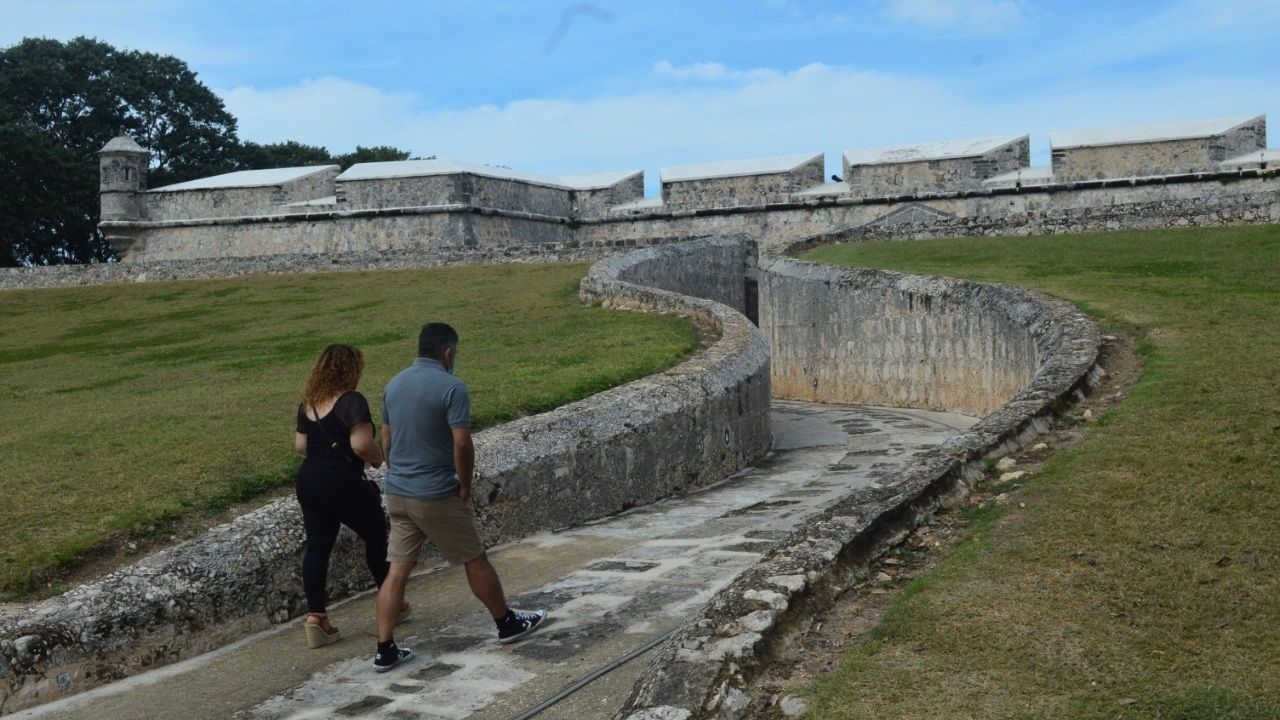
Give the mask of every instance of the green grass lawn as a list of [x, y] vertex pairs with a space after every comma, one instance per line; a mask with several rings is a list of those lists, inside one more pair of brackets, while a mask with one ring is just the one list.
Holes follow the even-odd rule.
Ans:
[[1074, 301], [1111, 329], [1135, 334], [1146, 366], [1129, 399], [1098, 419], [1080, 445], [1056, 456], [1024, 489], [1027, 510], [999, 510], [972, 518], [973, 535], [933, 572], [912, 582], [872, 634], [813, 690], [810, 715], [818, 718], [1280, 718], [1280, 225], [1030, 238], [985, 238], [827, 246], [808, 252], [805, 259], [1018, 284]]
[[605, 310], [578, 302], [575, 289], [587, 266], [559, 264], [301, 275], [0, 292], [0, 400], [5, 421], [0, 433], [0, 528], [0, 594], [19, 597], [41, 590], [53, 571], [70, 566], [112, 537], [160, 532], [173, 519], [205, 515], [290, 482], [298, 461], [292, 452], [295, 411], [308, 372], [320, 350], [332, 341], [358, 345], [366, 355], [366, 370], [360, 386], [378, 417], [382, 386], [416, 356], [417, 332], [426, 320], [450, 321], [461, 335], [457, 373], [471, 388], [476, 428], [550, 408], [670, 366], [697, 348], [698, 336], [691, 324], [677, 318]]

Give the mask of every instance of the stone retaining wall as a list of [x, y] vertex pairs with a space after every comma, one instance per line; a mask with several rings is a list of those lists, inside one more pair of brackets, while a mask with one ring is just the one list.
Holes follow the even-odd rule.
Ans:
[[985, 414], [1001, 406], [1029, 383], [1041, 364], [1042, 350], [1034, 334], [1042, 298], [1014, 288], [877, 271], [826, 267], [773, 256], [762, 260], [759, 276], [761, 324], [774, 350], [772, 377], [775, 397], [792, 400], [906, 407]]
[[579, 262], [596, 259], [616, 251], [612, 248], [547, 246], [534, 247], [518, 245], [495, 249], [434, 249], [421, 251], [401, 250], [397, 251], [336, 253], [325, 255], [303, 254], [159, 261], [132, 263], [121, 262], [0, 269], [0, 289], [42, 288], [236, 277], [250, 275], [421, 268], [445, 266], [537, 262]]
[[858, 198], [841, 194], [771, 198], [731, 207], [660, 205], [599, 217], [527, 212], [471, 204], [421, 205], [359, 209], [310, 209], [304, 212], [199, 220], [156, 222], [103, 221], [102, 230], [112, 237], [134, 239], [125, 262], [305, 253], [415, 252], [463, 248], [494, 252], [520, 247], [605, 248], [648, 245], [682, 239], [746, 233], [773, 249], [823, 233], [864, 231], [886, 237], [961, 234], [1023, 235], [1280, 221], [1280, 170], [1269, 168], [1129, 179], [1113, 179], [947, 192], [916, 191], [893, 197]]
[[[482, 534], [489, 543], [508, 541], [541, 530], [570, 526], [721, 480], [762, 457], [769, 448], [769, 352], [762, 333], [738, 313], [718, 303], [632, 284], [618, 278], [626, 271], [642, 272], [635, 262], [606, 261], [596, 265], [582, 284], [583, 296], [612, 307], [674, 313], [691, 317], [710, 337], [707, 346], [672, 369], [559, 408], [478, 433], [474, 500]], [[182, 544], [33, 607], [23, 615], [0, 620], [0, 714], [44, 702], [202, 652], [296, 616], [305, 609], [299, 570], [303, 536], [297, 502], [287, 497]], [[330, 568], [330, 593], [335, 599], [370, 586], [359, 541], [344, 530]]]
[[[963, 494], [983, 469], [984, 459], [1013, 451], [1041, 431], [1103, 376], [1097, 363], [1102, 342], [1094, 324], [1067, 303], [1017, 290], [951, 280], [828, 268], [781, 258], [761, 258], [762, 285], [770, 274], [787, 277], [789, 285], [805, 282], [816, 286], [806, 296], [817, 297], [842, 291], [852, 294], [894, 292], [913, 287], [930, 288], [930, 294], [972, 300], [974, 316], [991, 310], [988, 293], [1005, 294], [1018, 307], [1009, 317], [1035, 345], [1041, 363], [1029, 382], [1010, 399], [968, 431], [923, 456], [883, 481], [881, 488], [857, 490], [815, 516], [714, 597], [668, 641], [659, 647], [616, 717], [631, 720], [688, 720], [698, 718], [740, 719], [751, 700], [746, 691], [750, 680], [812, 615], [827, 608], [869, 563], [941, 505]], [[866, 282], [842, 282], [862, 277]]]

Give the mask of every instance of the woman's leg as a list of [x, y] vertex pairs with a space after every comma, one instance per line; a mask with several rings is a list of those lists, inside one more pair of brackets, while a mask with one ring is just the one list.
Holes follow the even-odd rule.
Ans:
[[317, 502], [305, 491], [300, 481], [298, 495], [302, 511], [306, 539], [303, 560], [303, 581], [309, 613], [326, 613], [326, 597], [327, 575], [330, 557], [340, 526], [339, 520], [331, 514], [326, 503]]
[[364, 542], [366, 564], [377, 586], [381, 586], [387, 575], [389, 568], [387, 560], [387, 542], [388, 526], [379, 491], [371, 482], [358, 481], [348, 494], [350, 502], [343, 505], [345, 511], [341, 521], [353, 529]]

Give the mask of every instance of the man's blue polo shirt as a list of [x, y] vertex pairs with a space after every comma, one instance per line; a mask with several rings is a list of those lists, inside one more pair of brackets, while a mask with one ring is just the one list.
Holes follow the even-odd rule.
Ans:
[[415, 362], [392, 379], [384, 391], [381, 418], [391, 429], [391, 443], [384, 489], [387, 494], [430, 500], [455, 496], [460, 488], [454, 465], [452, 427], [470, 427], [470, 403], [468, 389], [462, 381], [452, 375], [437, 360], [419, 357]]

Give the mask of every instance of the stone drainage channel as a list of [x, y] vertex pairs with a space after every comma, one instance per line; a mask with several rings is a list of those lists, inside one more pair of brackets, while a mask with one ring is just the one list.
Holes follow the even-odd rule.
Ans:
[[435, 567], [415, 577], [408, 588], [415, 616], [396, 630], [399, 642], [414, 648], [417, 657], [388, 673], [376, 674], [370, 664], [373, 647], [373, 597], [367, 593], [330, 610], [345, 640], [317, 651], [307, 651], [297, 621], [246, 639], [224, 649], [57, 702], [13, 714], [13, 718], [235, 718], [262, 720], [343, 717], [385, 718], [390, 720], [612, 718], [646, 662], [638, 650], [659, 640], [690, 617], [704, 602], [804, 521], [852, 489], [878, 484], [906, 461], [976, 423], [976, 418], [950, 413], [774, 401], [773, 413], [774, 451], [758, 465], [711, 488], [558, 533], [545, 533], [490, 551], [515, 607], [550, 609], [550, 619], [529, 640], [513, 645], [497, 645], [493, 625], [469, 593], [458, 569]]

